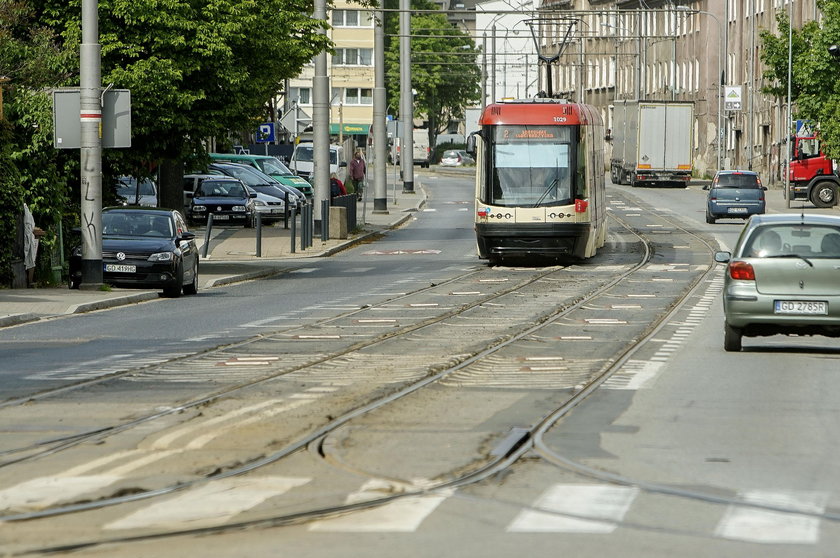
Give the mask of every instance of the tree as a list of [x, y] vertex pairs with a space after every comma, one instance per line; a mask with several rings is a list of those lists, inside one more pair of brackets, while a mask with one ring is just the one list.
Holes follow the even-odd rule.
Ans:
[[[184, 160], [193, 153], [203, 153], [202, 142], [207, 138], [226, 135], [230, 130], [250, 129], [263, 119], [267, 101], [280, 92], [284, 80], [298, 74], [310, 58], [330, 45], [325, 35], [316, 32], [324, 23], [312, 18], [313, 4], [308, 0], [99, 0], [99, 23], [102, 52], [102, 84], [132, 90], [132, 149], [123, 151], [109, 150], [103, 157], [104, 166], [110, 165], [119, 172], [143, 176], [160, 164], [162, 205], [179, 208], [182, 202], [180, 178]], [[60, 29], [65, 41], [77, 48], [81, 38], [80, 0], [47, 0], [45, 12]]]
[[[412, 88], [417, 91], [414, 100], [414, 116], [424, 116], [428, 122], [430, 147], [435, 145], [437, 135], [447, 130], [451, 123], [464, 118], [466, 108], [480, 101], [480, 87], [481, 71], [476, 61], [479, 52], [470, 36], [449, 22], [444, 13], [423, 13], [427, 11], [437, 9], [435, 5], [423, 0], [413, 0], [411, 9], [419, 11], [411, 16]], [[395, 13], [386, 23], [386, 31], [389, 37], [386, 47], [386, 70], [388, 92], [392, 106], [399, 106], [400, 88], [399, 27], [398, 17]]]
[[66, 173], [74, 168], [67, 158], [55, 152], [52, 143], [52, 109], [47, 90], [63, 83], [71, 73], [69, 69], [73, 54], [63, 47], [53, 31], [39, 20], [39, 14], [31, 3], [20, 0], [0, 0], [0, 75], [7, 78], [8, 82], [0, 85], [4, 88], [3, 116], [0, 120], [0, 235], [8, 241], [0, 243], [0, 284], [10, 284], [12, 276], [13, 251], [15, 243], [7, 240], [16, 238], [23, 203], [27, 202], [37, 222], [48, 233], [41, 243], [39, 261], [45, 261], [55, 243], [57, 224], [72, 207], [67, 195]]
[[[840, 82], [836, 79], [840, 69], [840, 62], [829, 54], [828, 47], [834, 44], [840, 44], [840, 0], [818, 0], [817, 4], [823, 15], [820, 22], [809, 22], [799, 30], [794, 29], [792, 33], [792, 64], [791, 97], [794, 107], [792, 118], [807, 120], [819, 123], [823, 149], [831, 158], [840, 158]], [[762, 91], [783, 100], [787, 100], [788, 78], [788, 33], [790, 26], [786, 11], [780, 9], [777, 14], [779, 35], [766, 31], [761, 32], [762, 49], [761, 58], [767, 68], [763, 76], [769, 84]]]

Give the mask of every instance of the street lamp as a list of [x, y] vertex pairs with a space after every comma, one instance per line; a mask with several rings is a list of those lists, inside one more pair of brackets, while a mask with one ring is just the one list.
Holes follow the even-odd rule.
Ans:
[[718, 171], [722, 168], [722, 144], [724, 139], [722, 132], [723, 93], [724, 79], [722, 71], [724, 54], [723, 51], [724, 47], [723, 38], [723, 27], [719, 19], [712, 13], [707, 11], [691, 9], [686, 6], [676, 6], [674, 10], [690, 13], [695, 13], [707, 15], [714, 19], [718, 26], [719, 37], [719, 54], [717, 72], [720, 82], [718, 88], [718, 96], [719, 100], [718, 107], [718, 124], [717, 135], [718, 133], [717, 166]]

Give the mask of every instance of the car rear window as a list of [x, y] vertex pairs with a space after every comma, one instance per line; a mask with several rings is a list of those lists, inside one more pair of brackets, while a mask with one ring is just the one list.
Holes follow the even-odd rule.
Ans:
[[840, 229], [831, 226], [798, 224], [796, 225], [781, 225], [765, 226], [756, 230], [744, 252], [746, 257], [787, 257], [791, 255], [810, 258], [840, 258]]
[[717, 177], [715, 187], [728, 188], [760, 188], [760, 182], [757, 175], [749, 174], [722, 174]]

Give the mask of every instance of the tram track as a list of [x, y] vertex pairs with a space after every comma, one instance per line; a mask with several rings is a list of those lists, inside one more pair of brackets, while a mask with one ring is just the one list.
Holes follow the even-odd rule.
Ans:
[[[546, 335], [546, 328], [565, 329], [572, 323], [575, 330], [588, 323], [572, 316], [577, 312], [591, 312], [604, 306], [603, 298], [651, 265], [655, 254], [647, 240], [642, 240], [643, 251], [635, 264], [623, 263], [624, 271], [607, 273], [595, 289], [588, 282], [573, 295], [563, 292], [565, 302], [539, 316], [529, 327], [513, 332], [508, 327], [499, 327], [492, 341], [482, 349], [460, 354], [451, 363], [439, 362], [417, 373], [422, 377], [398, 387], [384, 383], [368, 393], [369, 401], [352, 409], [285, 445], [279, 450], [249, 461], [240, 467], [227, 467], [216, 474], [177, 483], [157, 490], [61, 506], [54, 506], [34, 512], [4, 515], [0, 520], [23, 525], [30, 521], [89, 511], [164, 495], [203, 483], [242, 475], [277, 463], [306, 447], [313, 447], [321, 458], [329, 458], [331, 450], [327, 441], [354, 420], [370, 415], [397, 402], [405, 400], [429, 386], [437, 385], [449, 389], [470, 383], [470, 369], [478, 367], [490, 357], [523, 344], [533, 344]], [[442, 474], [439, 479], [418, 488], [407, 481], [392, 495], [349, 504], [342, 504], [228, 523], [222, 526], [153, 533], [70, 542], [64, 545], [28, 549], [23, 552], [50, 552], [60, 549], [78, 548], [117, 541], [145, 540], [156, 537], [213, 532], [263, 525], [281, 525], [321, 518], [382, 505], [399, 498], [418, 496], [440, 490], [453, 489], [486, 479], [510, 466], [532, 448], [534, 435], [555, 415], [552, 411], [495, 457], [485, 456], [455, 475]], [[507, 297], [528, 298], [527, 287], [574, 272], [566, 268], [549, 270], [534, 279], [446, 313], [429, 322], [418, 322], [395, 331], [381, 333], [368, 343], [354, 343], [341, 356], [323, 357], [314, 362], [296, 367], [294, 373], [321, 368], [331, 360], [439, 327], [443, 330], [436, 335], [445, 336], [444, 321], [462, 319], [470, 312], [493, 312], [492, 304]], [[560, 407], [577, 404], [619, 369], [647, 332], [664, 322], [705, 275], [698, 274], [693, 283], [674, 289], [681, 294], [666, 304], [661, 300], [656, 322], [636, 325], [637, 332], [628, 339], [616, 340], [625, 347], [619, 353], [610, 348], [611, 357], [596, 360], [585, 384], [579, 384], [579, 377], [572, 375], [572, 386], [557, 391], [565, 401]], [[609, 323], [606, 318], [590, 318], [589, 330]], [[709, 246], [704, 240], [707, 274], [711, 259]], [[530, 293], [538, 307], [543, 301], [543, 293]], [[291, 373], [286, 371], [260, 381], [259, 385]], [[628, 231], [635, 229], [640, 238], [644, 237], [634, 225], [622, 222]], [[254, 343], [270, 341], [272, 335], [259, 337]], [[397, 486], [401, 475], [397, 474], [392, 477]], [[531, 366], [533, 372], [545, 367]], [[554, 332], [553, 339], [562, 339]], [[682, 228], [683, 234], [693, 235]]]

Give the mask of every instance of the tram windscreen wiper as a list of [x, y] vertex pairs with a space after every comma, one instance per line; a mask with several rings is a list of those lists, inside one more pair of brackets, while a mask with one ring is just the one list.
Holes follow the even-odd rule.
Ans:
[[558, 181], [558, 177], [555, 177], [552, 181], [546, 188], [539, 199], [533, 206], [535, 208], [539, 206], [545, 199], [551, 190], [556, 188]]

